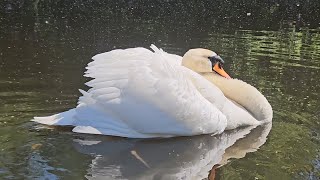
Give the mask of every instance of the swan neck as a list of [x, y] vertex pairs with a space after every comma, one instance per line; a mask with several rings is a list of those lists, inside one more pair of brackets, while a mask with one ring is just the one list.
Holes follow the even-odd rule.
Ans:
[[265, 97], [254, 87], [248, 84], [243, 81], [236, 79], [227, 79], [213, 73], [210, 73], [210, 75], [206, 75], [206, 78], [216, 85], [223, 93], [227, 98], [233, 101], [234, 101], [242, 106], [252, 114], [256, 119], [260, 121], [264, 121], [268, 122], [272, 120], [272, 118], [273, 114], [271, 105], [269, 103]]

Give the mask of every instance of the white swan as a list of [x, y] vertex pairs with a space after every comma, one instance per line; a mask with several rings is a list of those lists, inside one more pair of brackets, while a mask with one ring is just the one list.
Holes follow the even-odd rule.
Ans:
[[217, 134], [222, 132], [226, 129], [233, 129], [241, 126], [258, 125], [272, 120], [272, 108], [264, 96], [254, 87], [240, 80], [230, 78], [222, 68], [223, 61], [215, 52], [204, 49], [191, 49], [182, 57], [164, 52], [152, 45], [153, 52], [144, 48], [134, 48], [122, 50], [115, 50], [93, 56], [93, 62], [88, 64], [85, 76], [94, 79], [86, 83], [91, 88], [87, 91], [79, 90], [84, 95], [79, 98], [77, 107], [68, 111], [46, 117], [35, 117], [33, 121], [49, 125], [68, 125], [75, 126], [72, 131], [80, 133], [100, 134], [136, 138], [169, 137], [176, 136], [188, 136], [202, 134]]

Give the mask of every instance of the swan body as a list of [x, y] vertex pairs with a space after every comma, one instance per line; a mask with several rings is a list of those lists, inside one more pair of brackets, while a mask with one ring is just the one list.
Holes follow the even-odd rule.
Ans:
[[91, 88], [87, 91], [79, 90], [83, 94], [79, 99], [77, 107], [68, 111], [45, 117], [35, 117], [33, 121], [49, 125], [67, 125], [74, 126], [73, 131], [80, 133], [99, 134], [135, 138], [169, 137], [176, 136], [189, 136], [201, 134], [218, 134], [227, 129], [233, 129], [241, 126], [256, 125], [271, 121], [272, 117], [272, 108], [264, 96], [254, 87], [240, 80], [223, 77], [213, 72], [213, 64], [208, 58], [217, 55], [213, 52], [205, 49], [191, 49], [182, 57], [165, 52], [152, 45], [153, 52], [144, 48], [133, 48], [122, 50], [115, 50], [94, 56], [86, 68], [85, 77], [94, 78], [85, 84]]

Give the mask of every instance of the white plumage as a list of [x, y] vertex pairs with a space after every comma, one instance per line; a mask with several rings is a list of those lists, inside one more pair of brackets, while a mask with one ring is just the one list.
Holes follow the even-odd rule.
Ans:
[[[168, 137], [177, 136], [187, 136], [210, 133], [215, 134], [223, 132], [226, 128], [229, 129], [245, 125], [256, 125], [262, 123], [255, 118], [243, 108], [238, 106], [227, 98], [219, 88], [209, 81], [203, 76], [181, 65], [182, 61], [182, 57], [166, 53], [152, 45], [153, 52], [144, 48], [134, 48], [122, 50], [115, 50], [97, 55], [93, 57], [93, 61], [89, 63], [86, 69], [85, 76], [93, 79], [85, 84], [92, 88], [87, 91], [79, 90], [83, 94], [79, 99], [77, 107], [68, 111], [47, 117], [35, 117], [33, 121], [49, 125], [68, 125], [75, 126], [73, 132], [95, 134], [100, 134], [136, 138]], [[261, 106], [267, 106], [268, 119], [272, 118], [272, 111], [269, 103], [265, 100]]]

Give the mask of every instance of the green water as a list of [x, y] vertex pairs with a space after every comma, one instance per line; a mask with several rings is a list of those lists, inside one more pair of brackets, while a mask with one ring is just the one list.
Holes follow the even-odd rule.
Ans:
[[[209, 176], [210, 166], [214, 166], [216, 179], [319, 179], [320, 175], [320, 29], [319, 23], [320, 5], [318, 1], [282, 3], [272, 2], [204, 1], [200, 3], [174, 0], [170, 1], [121, 1], [117, 2], [81, 1], [14, 1], [6, 0], [0, 3], [0, 172], [0, 179], [98, 179], [104, 177], [116, 179], [175, 179], [180, 172], [185, 172], [181, 179], [201, 179]], [[141, 46], [147, 47], [152, 43], [168, 52], [181, 55], [190, 48], [202, 47], [214, 50], [226, 60], [225, 70], [232, 76], [243, 80], [257, 87], [267, 98], [273, 107], [274, 115], [271, 132], [270, 126], [253, 129], [250, 134], [248, 130], [237, 130], [214, 137], [209, 135], [203, 136], [175, 138], [167, 140], [133, 140], [76, 134], [67, 129], [55, 129], [45, 128], [29, 121], [34, 116], [44, 116], [64, 111], [75, 106], [79, 95], [78, 89], [87, 89], [83, 84], [89, 79], [82, 77], [86, 65], [93, 55], [113, 49]]]

